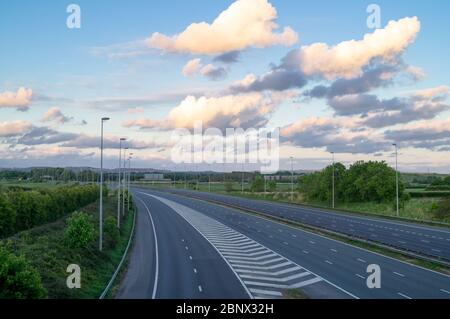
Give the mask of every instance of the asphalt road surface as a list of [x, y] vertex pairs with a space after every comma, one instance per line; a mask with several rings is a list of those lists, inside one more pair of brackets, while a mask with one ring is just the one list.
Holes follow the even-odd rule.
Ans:
[[[195, 199], [168, 193], [141, 189], [133, 189], [138, 208], [135, 243], [131, 253], [129, 267], [119, 290], [117, 298], [282, 298], [299, 291], [313, 298], [450, 298], [450, 277], [318, 235], [230, 208]], [[367, 265], [377, 264], [381, 271], [381, 288], [370, 289], [365, 281], [368, 276]]]
[[320, 209], [310, 208], [294, 205], [257, 200], [248, 199], [239, 197], [217, 194], [182, 190], [173, 190], [174, 193], [187, 194], [196, 198], [203, 199], [212, 200], [216, 202], [235, 206], [244, 209], [249, 209], [273, 216], [289, 220], [358, 238], [393, 247], [394, 248], [450, 262], [450, 230], [443, 228], [415, 224], [411, 223], [378, 218], [356, 216], [349, 214], [332, 212], [325, 209]]

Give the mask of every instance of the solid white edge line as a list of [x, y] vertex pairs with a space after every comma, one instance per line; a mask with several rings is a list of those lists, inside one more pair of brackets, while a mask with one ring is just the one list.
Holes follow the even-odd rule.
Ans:
[[141, 201], [146, 209], [152, 225], [155, 243], [155, 256], [156, 254], [155, 261], [156, 267], [155, 274], [155, 278], [153, 290], [152, 295], [152, 299], [155, 299], [156, 297], [157, 288], [159, 272], [159, 264], [158, 247], [156, 231], [153, 219], [149, 209], [143, 200], [137, 197], [135, 197]]
[[[347, 246], [351, 247], [354, 249], [360, 250], [386, 258], [404, 264], [440, 275], [446, 277], [450, 277], [450, 275], [443, 273], [438, 272], [434, 270], [425, 268], [421, 266], [410, 263], [385, 255], [360, 247], [349, 244], [345, 242], [334, 239], [303, 229], [299, 227], [295, 227], [263, 216], [249, 213], [246, 212], [233, 207], [230, 207], [225, 204], [215, 204], [229, 209], [242, 214], [248, 214], [256, 218], [264, 220], [270, 222], [282, 225], [298, 231], [310, 234], [316, 236]], [[205, 202], [215, 205], [213, 203], [208, 201], [182, 195], [178, 195], [183, 197], [203, 202]], [[175, 193], [171, 195], [178, 196]]]
[[132, 238], [134, 237], [134, 233], [135, 225], [136, 221], [137, 209], [134, 212], [133, 220], [133, 224], [129, 239], [127, 245], [120, 262], [119, 263], [115, 271], [108, 284], [100, 296], [99, 299], [104, 299], [104, 298], [108, 292], [116, 278], [128, 253], [129, 248], [131, 244]]
[[[317, 275], [315, 272], [311, 271], [311, 270], [299, 265], [283, 255], [284, 254], [278, 253], [277, 254], [279, 255], [292, 262], [292, 263], [301, 267], [315, 276], [320, 278], [325, 282], [352, 297], [355, 299], [360, 299], [359, 297], [351, 293], [350, 292], [326, 279], [322, 276]], [[263, 219], [263, 220], [279, 224], [280, 225], [286, 226], [299, 231], [304, 231], [291, 226], [286, 225], [282, 223], [274, 221], [269, 219], [254, 215], [251, 215], [257, 218]], [[213, 203], [203, 200], [190, 197], [187, 197], [187, 198], [205, 203], [205, 202], [214, 205]], [[221, 206], [235, 211], [237, 213], [242, 214], [246, 214], [242, 212], [242, 211], [228, 207], [224, 206]], [[275, 252], [266, 246], [261, 244], [257, 241], [245, 235], [243, 235], [253, 240], [260, 245], [265, 247], [269, 250]], [[317, 235], [316, 234], [309, 232], [306, 233], [313, 235]], [[143, 193], [144, 194], [148, 196], [154, 196], [149, 194]], [[176, 196], [178, 195], [174, 194], [172, 195]], [[230, 229], [234, 229], [228, 226]], [[328, 238], [321, 236], [322, 237], [328, 239]]]
[[[233, 268], [221, 253], [201, 232], [181, 215], [177, 213], [180, 216], [187, 222], [187, 224], [194, 228], [210, 245], [216, 250], [223, 260], [224, 260], [235, 275], [241, 284], [248, 295], [250, 299], [254, 299], [253, 295], [252, 295], [239, 276]], [[157, 196], [141, 192], [139, 192], [145, 195], [150, 196], [160, 201]], [[180, 205], [182, 204], [176, 203]]]

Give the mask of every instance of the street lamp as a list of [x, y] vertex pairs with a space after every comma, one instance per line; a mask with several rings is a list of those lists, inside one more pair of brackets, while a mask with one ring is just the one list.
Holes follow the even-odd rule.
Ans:
[[110, 118], [106, 117], [102, 117], [104, 118], [101, 118], [101, 150], [100, 181], [100, 195], [99, 216], [99, 250], [102, 251], [102, 247], [103, 227], [103, 126], [104, 122], [110, 120]]
[[290, 157], [291, 163], [291, 202], [293, 202], [294, 188], [294, 177], [293, 162], [293, 158], [292, 156]]
[[334, 210], [335, 206], [335, 171], [334, 152], [331, 152], [332, 156], [332, 207]]
[[122, 188], [122, 216], [126, 215], [125, 214], [125, 197], [126, 179], [126, 151], [130, 148], [126, 147], [124, 149], [123, 172], [123, 184], [124, 186]]
[[130, 153], [130, 157], [128, 159], [128, 181], [127, 194], [128, 198], [127, 199], [127, 211], [129, 211], [130, 195], [130, 190], [131, 172], [131, 161], [133, 153]]
[[398, 168], [398, 147], [396, 143], [391, 144], [395, 147], [395, 156], [396, 182], [396, 210], [397, 218], [399, 215], [399, 187]]
[[120, 228], [120, 206], [121, 186], [121, 156], [122, 142], [126, 140], [126, 138], [120, 138], [119, 143], [119, 157], [118, 176], [118, 188], [117, 193], [118, 197], [117, 206], [117, 227]]
[[244, 163], [242, 163], [241, 184], [241, 192], [243, 195], [244, 191]]

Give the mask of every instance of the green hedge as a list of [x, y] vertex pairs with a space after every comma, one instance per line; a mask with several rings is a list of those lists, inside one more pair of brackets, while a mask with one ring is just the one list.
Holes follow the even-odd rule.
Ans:
[[440, 197], [450, 197], [450, 192], [442, 191], [425, 191], [417, 192], [411, 191], [409, 193], [412, 198], [416, 198], [433, 197], [433, 198]]
[[6, 237], [21, 231], [29, 229], [33, 227], [55, 221], [65, 215], [83, 207], [97, 200], [99, 193], [99, 187], [96, 185], [86, 185], [82, 186], [66, 186], [48, 190], [33, 190], [29, 191], [19, 190], [8, 191], [0, 195], [0, 238]]

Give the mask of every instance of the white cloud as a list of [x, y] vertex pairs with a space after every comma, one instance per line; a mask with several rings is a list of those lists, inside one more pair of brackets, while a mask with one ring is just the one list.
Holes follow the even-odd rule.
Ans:
[[202, 66], [201, 61], [202, 60], [198, 58], [188, 61], [186, 64], [183, 68], [182, 70], [182, 74], [187, 77], [189, 77], [193, 76], [199, 71]]
[[250, 47], [255, 47], [262, 48], [274, 45], [292, 45], [296, 43], [298, 39], [296, 32], [286, 26], [281, 33], [274, 32], [279, 26], [274, 22], [277, 18], [277, 13], [275, 8], [266, 0], [238, 0], [234, 2], [224, 11], [210, 24], [206, 22], [196, 23], [191, 24], [182, 32], [173, 36], [169, 36], [156, 32], [147, 40], [147, 44], [151, 47], [168, 52], [203, 54], [211, 55], [240, 50]]
[[42, 120], [42, 122], [47, 122], [54, 121], [60, 124], [63, 124], [71, 120], [72, 118], [66, 116], [61, 112], [60, 108], [56, 107], [52, 107], [44, 113]]
[[32, 128], [32, 124], [30, 123], [31, 122], [18, 120], [19, 121], [1, 122], [0, 123], [0, 137], [8, 137], [17, 136], [22, 134], [28, 131]]
[[417, 17], [407, 17], [396, 21], [390, 21], [384, 29], [378, 29], [373, 32], [364, 36], [362, 40], [355, 40], [345, 41], [331, 47], [324, 43], [316, 43], [302, 47], [293, 53], [289, 58], [295, 60], [290, 62], [297, 63], [303, 73], [309, 76], [319, 76], [331, 80], [339, 77], [352, 78], [361, 75], [363, 67], [368, 65], [373, 59], [377, 58], [386, 61], [393, 60], [405, 50], [415, 39], [420, 29], [420, 22]]
[[164, 129], [185, 128], [192, 129], [197, 122], [201, 121], [204, 127], [216, 127], [222, 129], [230, 127], [240, 127], [244, 128], [253, 127], [260, 127], [267, 124], [269, 116], [283, 100], [291, 96], [288, 94], [275, 94], [251, 93], [243, 95], [232, 95], [217, 97], [203, 97], [197, 98], [193, 96], [188, 96], [177, 106], [173, 108], [165, 119], [161, 120], [154, 120], [145, 118], [123, 122], [125, 127], [155, 128]]
[[193, 59], [189, 61], [185, 65], [182, 70], [182, 74], [187, 77], [192, 77], [199, 73], [203, 76], [209, 79], [214, 81], [224, 79], [227, 75], [227, 70], [222, 66], [217, 67], [212, 64], [203, 65], [201, 59], [197, 58], [198, 59]]
[[446, 98], [450, 96], [450, 87], [443, 85], [437, 87], [419, 90], [415, 92], [415, 96], [422, 99], [430, 99], [439, 97], [442, 98]]
[[21, 86], [16, 92], [12, 92], [8, 91], [0, 93], [0, 107], [11, 107], [16, 108], [21, 111], [27, 111], [31, 102], [32, 93], [32, 89], [27, 89]]
[[208, 64], [201, 68], [200, 73], [204, 76], [214, 81], [224, 79], [227, 75], [227, 70], [223, 67], [217, 67], [212, 64]]
[[144, 113], [144, 108], [140, 107], [136, 107], [134, 108], [129, 108], [127, 111], [127, 113], [132, 114], [137, 114]]

